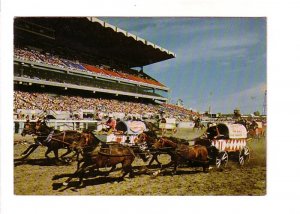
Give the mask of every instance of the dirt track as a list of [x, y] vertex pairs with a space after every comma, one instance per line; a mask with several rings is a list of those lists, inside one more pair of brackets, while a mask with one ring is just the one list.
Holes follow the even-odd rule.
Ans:
[[[110, 174], [110, 177], [104, 177], [101, 173], [90, 175], [84, 180], [84, 187], [77, 188], [76, 186], [78, 179], [74, 179], [67, 188], [61, 185], [76, 168], [75, 162], [69, 165], [63, 165], [57, 166], [51, 160], [47, 161], [44, 157], [45, 147], [40, 147], [25, 161], [18, 161], [19, 156], [28, 146], [28, 144], [21, 143], [23, 139], [19, 135], [15, 135], [15, 144], [14, 149], [15, 153], [14, 182], [14, 191], [16, 195], [266, 195], [266, 144], [264, 139], [258, 140], [248, 143], [251, 150], [251, 158], [250, 163], [241, 168], [235, 161], [229, 161], [228, 166], [225, 170], [219, 171], [215, 169], [211, 169], [209, 173], [203, 173], [202, 168], [184, 167], [179, 168], [178, 174], [172, 176], [169, 170], [155, 177], [146, 173], [134, 176], [136, 177], [119, 182], [117, 178], [121, 172], [118, 170]], [[199, 135], [199, 133], [185, 130], [180, 130], [176, 135], [181, 138], [190, 139]], [[141, 166], [145, 165], [141, 160], [136, 158], [134, 163], [136, 173]], [[166, 156], [161, 156], [159, 159], [166, 163], [170, 159]], [[31, 136], [24, 139], [30, 143], [32, 140]], [[150, 169], [151, 173], [158, 169]]]

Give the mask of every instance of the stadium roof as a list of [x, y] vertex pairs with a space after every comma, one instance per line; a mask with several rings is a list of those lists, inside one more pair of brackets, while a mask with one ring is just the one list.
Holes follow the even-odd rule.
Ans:
[[176, 57], [175, 54], [157, 45], [103, 21], [94, 17], [19, 17], [15, 19], [15, 30], [18, 30], [18, 35], [21, 33], [24, 39], [24, 34], [33, 34], [52, 40], [53, 44], [69, 47], [80, 52], [86, 52], [95, 57], [111, 59], [115, 63], [122, 65], [126, 65], [131, 68], [134, 67], [139, 67], [162, 61]]

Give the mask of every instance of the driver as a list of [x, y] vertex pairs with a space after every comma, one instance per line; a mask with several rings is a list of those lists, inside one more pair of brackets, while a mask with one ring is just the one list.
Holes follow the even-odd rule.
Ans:
[[109, 115], [109, 118], [106, 123], [106, 126], [108, 126], [108, 132], [110, 133], [116, 130], [115, 127], [116, 129], [116, 121], [112, 115]]

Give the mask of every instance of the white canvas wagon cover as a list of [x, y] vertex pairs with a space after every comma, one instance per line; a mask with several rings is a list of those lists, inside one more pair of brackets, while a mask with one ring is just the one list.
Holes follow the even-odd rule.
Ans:
[[233, 124], [225, 123], [216, 124], [220, 134], [226, 136], [230, 139], [238, 139], [247, 138], [247, 132], [246, 127], [240, 124]]
[[119, 121], [116, 126], [116, 130], [118, 131], [122, 131], [127, 134], [132, 135], [137, 135], [145, 131], [146, 130], [146, 126], [144, 122], [140, 121]]
[[162, 119], [159, 124], [159, 128], [164, 129], [175, 129], [176, 127], [176, 119], [174, 118], [162, 118]]

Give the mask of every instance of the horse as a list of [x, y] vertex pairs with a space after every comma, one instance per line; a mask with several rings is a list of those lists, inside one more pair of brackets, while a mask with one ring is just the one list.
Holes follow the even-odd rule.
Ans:
[[197, 129], [198, 131], [203, 129], [204, 127], [205, 129], [205, 125], [201, 123], [200, 119], [196, 119], [194, 122], [194, 125], [193, 130]]
[[137, 144], [141, 144], [145, 142], [146, 142], [146, 145], [152, 155], [152, 157], [148, 164], [148, 166], [149, 168], [154, 161], [156, 161], [157, 162], [159, 167], [163, 166], [162, 165], [158, 159], [158, 156], [163, 153], [162, 152], [158, 150], [153, 148], [153, 146], [156, 142], [158, 138], [155, 132], [153, 131], [147, 131], [138, 135], [136, 141]]
[[54, 130], [53, 128], [47, 126], [45, 122], [43, 121], [38, 120], [35, 124], [34, 132], [37, 136], [36, 140], [35, 138], [35, 143], [31, 145], [21, 154], [22, 158], [23, 159], [27, 158], [33, 151], [35, 151], [38, 146], [43, 145], [47, 147], [47, 151], [45, 152], [45, 156], [47, 159], [51, 158], [47, 155], [52, 151], [54, 152], [55, 158], [57, 160], [59, 160], [58, 154], [58, 150], [63, 148], [67, 148], [67, 152], [60, 156], [62, 158], [71, 153], [73, 150], [70, 146], [72, 145], [74, 141], [76, 141], [80, 140], [81, 136], [82, 135], [78, 132], [73, 130], [67, 130], [62, 132], [58, 130]]
[[176, 174], [177, 170], [178, 163], [183, 162], [197, 163], [201, 163], [203, 168], [203, 172], [208, 172], [209, 167], [208, 152], [206, 147], [204, 146], [198, 145], [190, 146], [183, 144], [178, 144], [168, 139], [162, 138], [160, 138], [153, 146], [154, 148], [159, 149], [167, 148], [171, 148], [174, 150], [173, 151], [169, 153], [171, 157], [171, 162], [163, 167], [162, 169], [164, 169], [168, 167], [174, 165], [173, 174]]
[[261, 137], [265, 137], [266, 127], [266, 125], [261, 122], [256, 122], [254, 123], [253, 123], [249, 126], [248, 135], [250, 137], [260, 138]]
[[[29, 120], [27, 120], [22, 131], [21, 136], [31, 135], [35, 135], [36, 133], [35, 126], [36, 122], [29, 122]], [[39, 141], [38, 143], [37, 139], [34, 139], [35, 143], [31, 145], [22, 153], [21, 154], [22, 159], [24, 159], [28, 157], [39, 145]]]
[[78, 167], [74, 174], [67, 179], [63, 184], [63, 185], [67, 186], [70, 181], [77, 176], [79, 177], [79, 187], [83, 182], [83, 178], [86, 171], [91, 170], [108, 167], [112, 167], [108, 174], [115, 169], [117, 164], [121, 163], [122, 165], [123, 174], [119, 179], [123, 179], [128, 173], [130, 178], [134, 177], [133, 173], [132, 164], [135, 158], [134, 153], [131, 148], [118, 144], [109, 144], [99, 145], [99, 141], [92, 132], [86, 132], [81, 134], [81, 138], [78, 145], [86, 145], [82, 149], [82, 154], [83, 158], [78, 162]]
[[159, 125], [155, 123], [148, 121], [144, 121], [144, 123], [147, 129], [152, 132], [157, 132], [161, 129], [159, 129]]
[[194, 143], [194, 145], [196, 145], [205, 146], [208, 152], [208, 158], [212, 164], [213, 159], [214, 161], [217, 156], [218, 156], [219, 152], [219, 151], [216, 147], [212, 145], [212, 140], [207, 138], [198, 137], [198, 138], [193, 139]]

